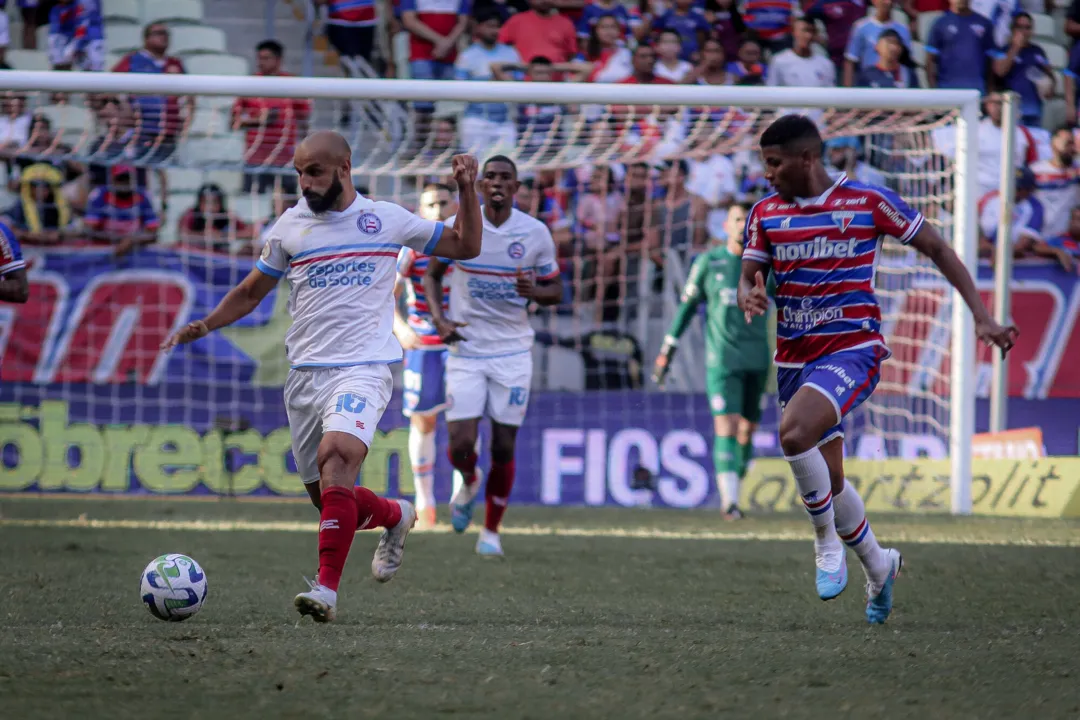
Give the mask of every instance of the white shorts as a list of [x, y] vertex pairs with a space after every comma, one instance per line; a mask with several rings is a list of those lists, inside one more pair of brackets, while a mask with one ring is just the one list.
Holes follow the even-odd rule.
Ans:
[[370, 449], [378, 423], [390, 399], [393, 388], [392, 373], [385, 363], [347, 367], [291, 370], [284, 389], [284, 397], [291, 435], [293, 452], [299, 474], [305, 485], [319, 481], [319, 471], [317, 462], [318, 448], [326, 431], [344, 432], [359, 438]]
[[450, 355], [446, 363], [446, 390], [449, 407], [446, 411], [446, 420], [451, 421], [479, 418], [485, 416], [500, 424], [517, 427], [523, 423], [526, 414], [532, 377], [532, 352], [525, 352], [515, 355], [487, 358], [473, 358]]

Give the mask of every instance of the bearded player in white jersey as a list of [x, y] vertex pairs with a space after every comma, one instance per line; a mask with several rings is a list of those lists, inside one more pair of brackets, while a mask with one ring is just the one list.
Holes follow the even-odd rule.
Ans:
[[[528, 315], [528, 304], [555, 305], [562, 299], [563, 291], [551, 233], [542, 222], [512, 207], [519, 184], [516, 165], [506, 156], [493, 156], [484, 164], [481, 180], [483, 226], [481, 254], [474, 259], [456, 261], [450, 280], [450, 311], [448, 317], [437, 302], [429, 306], [435, 328], [450, 349], [446, 367], [446, 386], [448, 401], [449, 458], [455, 470], [451, 507], [453, 528], [460, 533], [469, 527], [480, 484], [475, 446], [480, 420], [485, 415], [491, 419], [491, 470], [485, 487], [486, 517], [475, 551], [482, 556], [503, 556], [499, 530], [513, 484], [516, 435], [526, 413], [532, 374], [532, 349], [534, 334]], [[438, 297], [450, 260], [444, 256], [431, 258], [423, 281], [427, 297]]]
[[411, 503], [381, 498], [355, 482], [393, 388], [389, 365], [402, 361], [402, 348], [393, 335], [395, 260], [402, 246], [457, 259], [475, 258], [481, 247], [480, 207], [474, 188], [478, 165], [473, 157], [461, 155], [452, 158], [453, 171], [460, 188], [460, 209], [453, 227], [417, 217], [393, 203], [372, 201], [355, 193], [351, 175], [351, 148], [340, 134], [322, 131], [307, 137], [296, 150], [293, 160], [304, 199], [283, 214], [268, 234], [266, 247], [252, 272], [205, 318], [192, 322], [163, 344], [164, 349], [196, 340], [251, 313], [284, 275], [292, 288], [288, 307], [293, 320], [284, 340], [291, 369], [284, 391], [297, 470], [321, 517], [318, 540], [319, 570], [310, 590], [297, 595], [294, 604], [301, 615], [310, 615], [319, 623], [335, 619], [339, 582], [356, 530], [384, 528], [371, 565], [376, 581], [389, 582], [401, 566], [405, 541], [417, 518]]

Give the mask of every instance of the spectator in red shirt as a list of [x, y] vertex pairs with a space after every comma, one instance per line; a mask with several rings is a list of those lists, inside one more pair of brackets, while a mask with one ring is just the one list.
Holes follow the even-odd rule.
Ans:
[[[134, 95], [128, 99], [135, 112], [136, 145], [142, 162], [154, 164], [166, 161], [175, 151], [179, 136], [186, 130], [187, 125], [194, 113], [194, 96], [179, 97], [171, 96]], [[169, 43], [169, 30], [164, 23], [152, 23], [144, 28], [144, 48], [126, 55], [113, 67], [112, 72], [161, 74], [182, 73], [186, 71], [180, 59], [167, 54]]]
[[675, 84], [668, 80], [658, 76], [654, 73], [657, 57], [656, 52], [651, 45], [639, 44], [635, 49], [632, 56], [632, 74], [627, 78], [621, 80], [619, 84], [631, 84], [650, 85], [654, 84], [667, 85]]
[[[257, 193], [262, 194], [273, 188], [276, 181], [280, 181], [286, 194], [296, 194], [296, 178], [292, 173], [266, 172], [267, 168], [284, 168], [291, 163], [297, 139], [304, 134], [311, 110], [310, 101], [300, 98], [269, 98], [243, 97], [237, 99], [232, 109], [233, 128], [246, 130], [245, 173], [243, 191], [248, 193], [257, 182]], [[289, 76], [281, 69], [284, 47], [276, 40], [265, 40], [256, 47], [257, 76]]]
[[[401, 0], [402, 24], [410, 34], [410, 74], [413, 79], [434, 80], [450, 80], [454, 78], [458, 41], [468, 26], [472, 0]], [[429, 114], [434, 111], [434, 102], [415, 102], [415, 109], [419, 112]]]
[[531, 10], [514, 15], [501, 29], [498, 42], [514, 46], [524, 62], [529, 63], [534, 58], [542, 56], [548, 58], [555, 66], [567, 62], [575, 57], [577, 46], [577, 37], [575, 28], [571, 20], [560, 14], [551, 0], [530, 0]]

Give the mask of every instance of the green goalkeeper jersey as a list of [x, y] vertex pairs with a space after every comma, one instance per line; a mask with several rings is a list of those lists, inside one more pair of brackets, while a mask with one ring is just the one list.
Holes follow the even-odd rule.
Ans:
[[[732, 372], [739, 371], [767, 371], [770, 366], [770, 350], [766, 316], [757, 316], [748, 324], [737, 304], [737, 290], [741, 272], [741, 257], [732, 253], [724, 244], [710, 248], [697, 257], [692, 265], [669, 334], [677, 340], [693, 318], [700, 303], [706, 301], [706, 367]], [[770, 294], [774, 291], [771, 274], [768, 285]]]

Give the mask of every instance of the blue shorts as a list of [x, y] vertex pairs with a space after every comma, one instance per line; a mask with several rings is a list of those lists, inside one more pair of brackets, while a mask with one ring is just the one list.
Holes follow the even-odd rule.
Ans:
[[410, 418], [412, 415], [429, 416], [443, 412], [447, 407], [445, 388], [445, 366], [448, 353], [444, 350], [430, 350], [414, 349], [405, 351], [403, 367], [403, 415]]
[[840, 352], [823, 357], [802, 367], [791, 368], [777, 367], [778, 400], [782, 412], [790, 400], [800, 388], [810, 386], [830, 400], [836, 412], [836, 424], [826, 431], [818, 443], [818, 447], [838, 437], [843, 437], [842, 420], [856, 408], [869, 398], [880, 380], [881, 363], [889, 354], [881, 345], [867, 348]]

